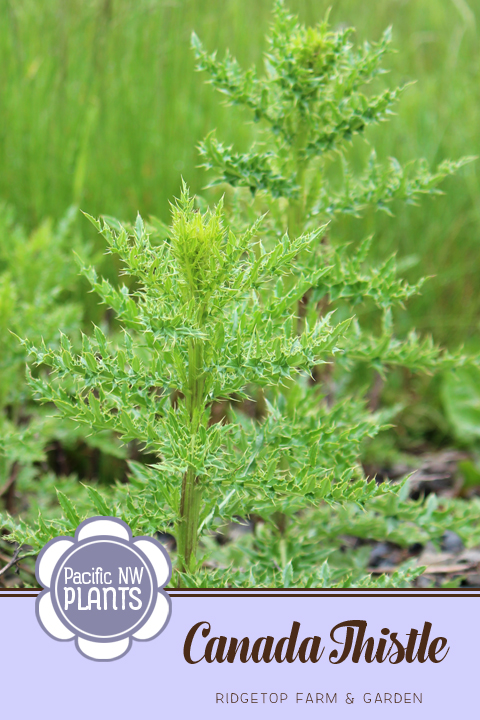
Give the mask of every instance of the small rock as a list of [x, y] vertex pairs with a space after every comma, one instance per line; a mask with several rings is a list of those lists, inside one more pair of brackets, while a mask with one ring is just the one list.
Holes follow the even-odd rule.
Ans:
[[415, 586], [419, 588], [424, 588], [431, 587], [432, 585], [432, 581], [431, 577], [428, 577], [424, 575], [422, 575], [417, 578], [415, 582]]
[[466, 582], [468, 586], [469, 587], [480, 587], [480, 574], [478, 573], [473, 573], [466, 576]]
[[166, 550], [170, 553], [176, 551], [176, 540], [174, 536], [168, 533], [162, 532], [156, 532], [155, 535], [156, 539], [163, 545], [165, 546]]
[[480, 548], [476, 547], [477, 548], [472, 548], [466, 549], [462, 552], [458, 559], [459, 561], [463, 561], [469, 563], [480, 564]]
[[251, 521], [243, 519], [239, 519], [238, 522], [233, 522], [229, 524], [228, 529], [228, 536], [230, 541], [236, 541], [245, 534], [253, 532], [253, 524]]
[[417, 542], [412, 545], [408, 548], [410, 555], [416, 556], [421, 554], [424, 549], [424, 546], [420, 543]]
[[369, 566], [373, 568], [380, 566], [394, 566], [394, 563], [389, 557], [392, 551], [392, 545], [387, 542], [382, 542], [374, 546], [371, 551], [369, 561]]
[[442, 537], [441, 545], [441, 549], [446, 552], [457, 553], [461, 552], [464, 548], [464, 545], [461, 539], [454, 531], [446, 530]]

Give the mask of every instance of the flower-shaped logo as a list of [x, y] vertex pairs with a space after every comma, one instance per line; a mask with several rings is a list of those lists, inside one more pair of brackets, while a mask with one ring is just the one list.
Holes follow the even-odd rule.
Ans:
[[108, 661], [120, 658], [130, 650], [133, 640], [144, 641], [152, 639], [161, 633], [169, 621], [171, 612], [171, 600], [163, 588], [171, 578], [171, 564], [167, 553], [160, 543], [149, 537], [133, 537], [127, 524], [117, 518], [97, 517], [86, 520], [78, 526], [74, 537], [59, 537], [52, 540], [43, 548], [37, 560], [36, 578], [44, 590], [36, 599], [36, 613], [38, 621], [47, 634], [59, 641], [74, 640], [78, 651], [88, 658], [99, 661]]

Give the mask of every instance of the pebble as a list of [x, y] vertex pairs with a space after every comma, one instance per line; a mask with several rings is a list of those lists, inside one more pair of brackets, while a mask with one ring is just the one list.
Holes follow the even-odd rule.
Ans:
[[454, 531], [446, 530], [442, 537], [441, 545], [441, 549], [446, 552], [456, 553], [460, 552], [464, 549], [464, 545], [461, 539]]

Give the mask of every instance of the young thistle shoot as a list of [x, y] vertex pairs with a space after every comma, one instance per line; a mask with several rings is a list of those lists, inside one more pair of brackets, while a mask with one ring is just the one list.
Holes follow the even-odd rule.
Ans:
[[[335, 351], [336, 341], [348, 324], [331, 325], [330, 318], [307, 320], [300, 336], [292, 309], [293, 292], [301, 293], [313, 280], [296, 275], [296, 284], [290, 281], [298, 253], [307, 253], [322, 231], [294, 238], [285, 235], [269, 253], [262, 247], [260, 220], [242, 234], [234, 234], [226, 224], [221, 203], [204, 213], [198, 212], [184, 184], [180, 200], [172, 206], [172, 223], [167, 239], [153, 246], [139, 216], [131, 234], [106, 222], [91, 220], [107, 241], [110, 252], [118, 254], [136, 289], [116, 288], [90, 268], [83, 268], [95, 291], [114, 310], [123, 329], [123, 342], [114, 344], [96, 327], [93, 337], [83, 337], [83, 351], [77, 355], [64, 335], [60, 352], [24, 342], [38, 364], [53, 370], [46, 379], [29, 379], [42, 400], [54, 402], [62, 414], [97, 430], [113, 430], [126, 442], [137, 440], [159, 459], [150, 470], [150, 486], [144, 490], [144, 512], [150, 523], [127, 504], [145, 532], [174, 529], [178, 549], [177, 564], [180, 579], [198, 570], [197, 545], [200, 534], [241, 512], [242, 503], [275, 502], [276, 486], [285, 489], [286, 476], [279, 463], [251, 462], [258, 443], [256, 432], [246, 441], [234, 412], [228, 422], [214, 423], [212, 415], [213, 404], [228, 399], [237, 402], [247, 397], [247, 389], [287, 384]], [[303, 474], [310, 493], [320, 475], [313, 466]], [[287, 299], [281, 289], [284, 282], [294, 286]], [[124, 507], [121, 515], [132, 521]]]

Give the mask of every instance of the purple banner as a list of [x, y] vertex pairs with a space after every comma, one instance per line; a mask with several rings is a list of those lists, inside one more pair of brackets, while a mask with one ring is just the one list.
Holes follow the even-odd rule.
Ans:
[[253, 717], [271, 718], [314, 717], [358, 718], [411, 716], [445, 718], [475, 710], [477, 703], [480, 592], [476, 591], [289, 591], [169, 591], [172, 601], [172, 618], [163, 633], [149, 642], [135, 642], [127, 656], [108, 663], [94, 662], [77, 653], [72, 642], [58, 642], [44, 633], [35, 616], [35, 592], [0, 593], [0, 615], [2, 710], [5, 718], [31, 711], [39, 718], [103, 718], [160, 717], [166, 714], [200, 718]]

